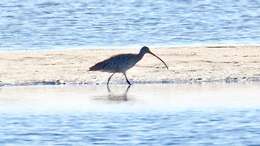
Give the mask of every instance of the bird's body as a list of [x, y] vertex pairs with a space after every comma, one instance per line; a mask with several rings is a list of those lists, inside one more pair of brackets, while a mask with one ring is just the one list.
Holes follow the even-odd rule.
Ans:
[[138, 54], [119, 54], [121, 55], [116, 55], [109, 58], [94, 65], [95, 66], [90, 67], [90, 71], [100, 71], [114, 73], [120, 73], [125, 72], [129, 69], [133, 67], [141, 58]]
[[126, 75], [126, 71], [134, 66], [137, 62], [141, 60], [146, 53], [149, 53], [156, 57], [163, 62], [167, 69], [168, 67], [164, 61], [150, 51], [149, 48], [144, 46], [140, 51], [138, 54], [121, 54], [113, 56], [107, 59], [100, 62], [89, 68], [90, 71], [98, 71], [114, 73], [108, 78], [107, 86], [108, 85], [111, 78], [115, 73], [123, 73], [126, 79], [128, 84], [131, 85], [131, 84], [128, 80]]

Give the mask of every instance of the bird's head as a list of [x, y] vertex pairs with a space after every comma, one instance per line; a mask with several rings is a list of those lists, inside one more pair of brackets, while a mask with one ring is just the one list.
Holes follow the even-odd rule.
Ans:
[[154, 56], [158, 59], [164, 64], [167, 69], [168, 69], [168, 67], [166, 63], [159, 57], [153, 53], [152, 53], [148, 47], [145, 46], [141, 48], [140, 53], [142, 56], [146, 53], [148, 53]]
[[151, 52], [149, 48], [145, 46], [141, 48], [140, 52], [141, 54], [150, 53]]

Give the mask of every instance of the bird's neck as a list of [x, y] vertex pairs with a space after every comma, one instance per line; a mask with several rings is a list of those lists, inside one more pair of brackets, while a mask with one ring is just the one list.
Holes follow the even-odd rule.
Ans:
[[144, 57], [145, 53], [140, 52], [138, 55], [138, 59], [140, 60]]

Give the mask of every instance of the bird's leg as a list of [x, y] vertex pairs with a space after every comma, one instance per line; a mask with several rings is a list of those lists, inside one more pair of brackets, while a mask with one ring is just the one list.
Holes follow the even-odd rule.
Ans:
[[131, 84], [126, 75], [126, 73], [123, 73], [125, 77], [128, 84], [131, 85]]
[[112, 77], [115, 73], [114, 73], [108, 78], [107, 85], [108, 86], [110, 81]]

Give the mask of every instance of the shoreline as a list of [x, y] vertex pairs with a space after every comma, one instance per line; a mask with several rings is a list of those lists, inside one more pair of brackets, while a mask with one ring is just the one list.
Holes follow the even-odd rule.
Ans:
[[190, 44], [175, 44], [169, 45], [155, 44], [149, 45], [151, 44], [135, 45], [130, 45], [124, 46], [120, 45], [102, 46], [92, 46], [72, 47], [64, 47], [54, 48], [28, 49], [21, 49], [23, 48], [15, 49], [1, 48], [0, 53], [7, 53], [12, 52], [16, 53], [21, 52], [19, 53], [26, 52], [36, 52], [40, 53], [49, 52], [66, 51], [77, 50], [75, 51], [84, 50], [118, 50], [133, 49], [140, 48], [144, 46], [147, 46], [151, 48], [161, 48], [165, 49], [170, 48], [178, 48], [183, 47], [187, 48], [202, 47], [244, 47], [260, 47], [260, 43], [194, 43]]
[[89, 86], [25, 86], [0, 88], [0, 114], [13, 114], [17, 115], [32, 114], [36, 115], [47, 114], [60, 114], [91, 113], [141, 113], [148, 112], [152, 113], [159, 112], [170, 112], [193, 111], [204, 111], [215, 110], [219, 111], [236, 110], [254, 110], [259, 109], [260, 105], [259, 95], [260, 91], [260, 84], [253, 84], [249, 86], [248, 85], [226, 84], [217, 85], [213, 84], [209, 85], [186, 85], [188, 84], [176, 85], [171, 84], [165, 85], [139, 85], [141, 84], [128, 87], [125, 85], [119, 85], [111, 86], [110, 90], [107, 89], [105, 85]]
[[[163, 69], [163, 64], [151, 55], [147, 55], [131, 69], [127, 73], [129, 80], [134, 84], [177, 84], [210, 83], [235, 83], [260, 82], [260, 45], [231, 45], [186, 46], [172, 47], [163, 47], [157, 48], [151, 47], [151, 51], [161, 57], [169, 65], [169, 70]], [[88, 85], [105, 84], [110, 74], [101, 72], [91, 72], [87, 69], [96, 63], [113, 55], [124, 53], [138, 53], [140, 48], [118, 49], [98, 49], [75, 49], [54, 50], [24, 51], [0, 51], [0, 86], [48, 85], [72, 84], [79, 85], [83, 84]], [[125, 84], [125, 80], [121, 74], [116, 74], [111, 81], [111, 84]]]

